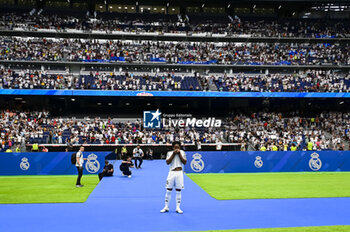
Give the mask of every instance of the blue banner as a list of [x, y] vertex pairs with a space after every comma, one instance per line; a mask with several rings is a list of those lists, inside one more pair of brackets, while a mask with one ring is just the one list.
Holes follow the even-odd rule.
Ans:
[[215, 91], [211, 92], [199, 91], [145, 91], [105, 90], [52, 90], [30, 89], [0, 89], [0, 95], [43, 95], [48, 96], [48, 95], [71, 96], [120, 96], [139, 97], [143, 97], [147, 96], [154, 97], [214, 97], [237, 98], [306, 98], [350, 98], [350, 93], [336, 93], [305, 92], [223, 92]]
[[[71, 156], [74, 152], [40, 152], [36, 153], [0, 153], [0, 175], [66, 175], [77, 174], [77, 169], [75, 165], [71, 164]], [[83, 157], [89, 159], [84, 161], [84, 174], [96, 174], [102, 171], [104, 164], [105, 157], [111, 152], [83, 152]]]
[[185, 171], [188, 173], [238, 173], [261, 172], [292, 172], [325, 171], [350, 171], [350, 151], [307, 151], [303, 152], [297, 151], [276, 151], [262, 152], [258, 151], [254, 152], [240, 152], [228, 151], [206, 152], [197, 152], [186, 152], [188, 161], [185, 167]]
[[[186, 173], [238, 173], [261, 172], [289, 172], [312, 171], [350, 171], [350, 151], [309, 151], [301, 152], [297, 151], [259, 152], [236, 152], [232, 151], [200, 152], [186, 152], [188, 161], [185, 167]], [[76, 166], [71, 164], [71, 158], [72, 152], [41, 152], [37, 153], [0, 153], [0, 175], [66, 175], [77, 174]], [[105, 158], [110, 152], [84, 152], [84, 158], [89, 159], [84, 161], [84, 174], [96, 174], [102, 171]]]

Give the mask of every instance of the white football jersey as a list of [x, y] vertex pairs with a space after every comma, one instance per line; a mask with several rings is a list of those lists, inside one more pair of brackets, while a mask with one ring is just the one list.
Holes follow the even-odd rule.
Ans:
[[[183, 164], [180, 159], [178, 155], [177, 154], [169, 165], [170, 166], [170, 170], [172, 170], [178, 167], [182, 167], [182, 169], [184, 169]], [[186, 155], [184, 151], [182, 150], [180, 150], [180, 153], [183, 158], [186, 159]], [[170, 158], [173, 153], [173, 151], [169, 151], [167, 154], [167, 155], [166, 159]]]

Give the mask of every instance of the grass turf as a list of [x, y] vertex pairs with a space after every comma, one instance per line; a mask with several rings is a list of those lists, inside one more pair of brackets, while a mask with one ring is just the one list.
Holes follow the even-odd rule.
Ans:
[[258, 199], [281, 198], [310, 198], [333, 197], [350, 197], [350, 172], [300, 172], [296, 173], [247, 173], [243, 174], [239, 173], [213, 174], [186, 174], [209, 194], [216, 199], [221, 200], [244, 199]]
[[90, 194], [99, 182], [97, 175], [84, 175], [82, 178], [82, 183], [85, 186], [81, 188], [76, 188], [75, 185], [77, 175], [64, 175], [62, 176], [0, 176], [0, 204], [38, 203], [60, 203], [85, 202]]
[[219, 230], [201, 231], [204, 232], [349, 232], [350, 230], [350, 226], [320, 226], [318, 227], [296, 227], [282, 228], [278, 228], [258, 229], [248, 229], [230, 230]]

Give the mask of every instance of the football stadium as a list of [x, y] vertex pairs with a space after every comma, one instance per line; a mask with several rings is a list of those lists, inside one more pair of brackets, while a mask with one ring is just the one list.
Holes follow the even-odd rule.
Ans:
[[350, 0], [67, 0], [0, 0], [0, 232], [158, 232], [350, 232]]

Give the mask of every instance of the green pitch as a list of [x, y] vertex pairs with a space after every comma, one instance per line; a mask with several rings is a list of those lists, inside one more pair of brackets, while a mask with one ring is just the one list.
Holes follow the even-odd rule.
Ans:
[[282, 228], [278, 228], [258, 229], [249, 229], [229, 230], [218, 230], [212, 231], [214, 230], [208, 231], [201, 231], [204, 232], [346, 232], [350, 231], [350, 226], [322, 226], [318, 227], [298, 227]]
[[350, 197], [350, 172], [300, 172], [296, 173], [251, 173], [243, 174], [239, 173], [233, 174], [186, 174], [209, 194], [213, 197], [219, 200], [244, 199], [288, 198], [310, 198], [333, 197]]
[[90, 194], [99, 182], [97, 175], [83, 175], [82, 180], [83, 188], [76, 188], [75, 186], [77, 175], [66, 175], [64, 176], [0, 176], [0, 204], [38, 203], [44, 203], [85, 202]]

